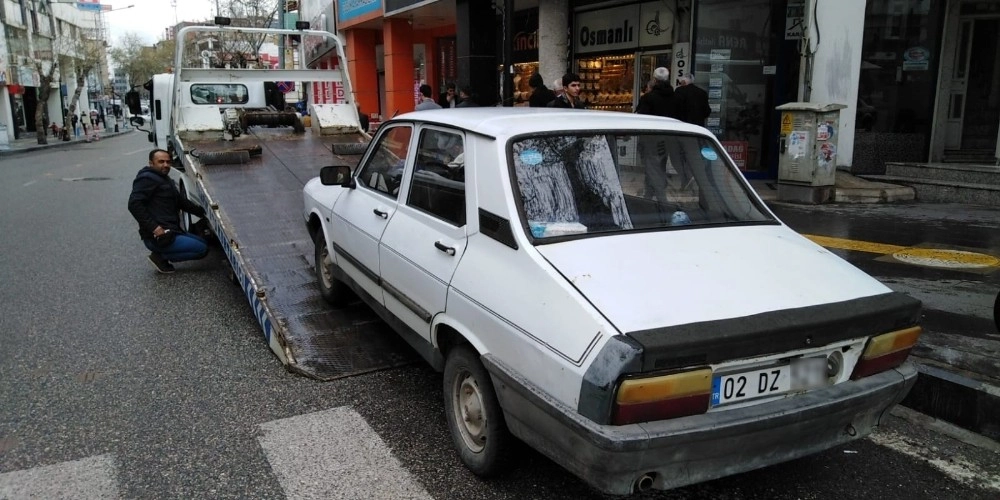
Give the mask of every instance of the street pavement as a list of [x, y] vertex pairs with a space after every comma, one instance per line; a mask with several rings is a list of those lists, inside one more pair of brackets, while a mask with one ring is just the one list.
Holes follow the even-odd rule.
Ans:
[[[0, 215], [0, 265], [6, 286], [0, 288], [3, 348], [0, 354], [0, 498], [602, 498], [537, 453], [522, 452], [510, 475], [483, 482], [464, 469], [455, 457], [443, 419], [440, 376], [421, 363], [321, 384], [284, 371], [268, 348], [239, 289], [229, 285], [218, 249], [202, 262], [179, 264], [177, 274], [162, 277], [149, 268], [124, 205], [131, 179], [151, 146], [140, 133], [96, 144], [81, 143], [57, 156], [36, 150], [0, 158], [4, 211]], [[1000, 444], [900, 408], [892, 413], [872, 437], [796, 461], [645, 498], [964, 498], [996, 498], [1000, 491]], [[925, 301], [925, 322], [933, 333], [967, 339], [974, 344], [950, 343], [952, 350], [976, 353], [1000, 339], [986, 325], [979, 297], [997, 293], [995, 268], [943, 269], [898, 261], [898, 248], [926, 248], [928, 242], [981, 255], [1000, 255], [999, 213], [982, 207], [919, 204], [803, 206], [770, 201], [770, 205], [783, 220], [797, 230], [831, 244], [868, 243], [834, 251], [895, 288], [907, 290]], [[946, 373], [972, 377], [952, 367]]]

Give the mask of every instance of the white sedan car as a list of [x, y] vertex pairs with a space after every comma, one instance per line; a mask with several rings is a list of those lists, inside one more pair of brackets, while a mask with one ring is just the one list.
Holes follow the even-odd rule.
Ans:
[[917, 376], [907, 357], [919, 334], [920, 301], [894, 292], [830, 252], [792, 231], [773, 215], [750, 188], [720, 144], [706, 129], [663, 118], [612, 112], [522, 108], [473, 108], [423, 111], [403, 115], [382, 124], [357, 167], [326, 167], [304, 187], [304, 218], [315, 242], [317, 279], [324, 298], [338, 305], [357, 294], [443, 375], [443, 391], [449, 428], [461, 459], [474, 472], [485, 477], [502, 470], [514, 435], [601, 491], [616, 494], [678, 487], [801, 457], [868, 435], [890, 407], [902, 400]]

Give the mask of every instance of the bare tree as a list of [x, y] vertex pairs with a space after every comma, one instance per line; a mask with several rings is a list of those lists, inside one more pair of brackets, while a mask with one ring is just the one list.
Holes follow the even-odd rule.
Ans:
[[[60, 37], [53, 39], [38, 37], [29, 41], [29, 49], [32, 55], [31, 63], [39, 77], [39, 84], [37, 92], [37, 101], [41, 104], [36, 107], [34, 118], [35, 119], [37, 144], [47, 144], [46, 104], [51, 94], [53, 82], [58, 81], [61, 71], [68, 69], [76, 69], [76, 89], [69, 106], [69, 112], [62, 122], [65, 132], [71, 123], [69, 117], [75, 112], [76, 104], [83, 90], [86, 76], [92, 72], [98, 65], [101, 55], [100, 45], [103, 41], [90, 39], [81, 34], [78, 38]], [[73, 54], [75, 57], [63, 57], [58, 54]], [[63, 140], [68, 140], [68, 135], [64, 132]]]
[[[244, 27], [272, 27], [276, 24], [276, 20], [279, 7], [283, 4], [283, 0], [224, 0], [220, 6], [221, 15], [225, 15], [231, 18], [233, 26]], [[231, 66], [246, 67], [257, 59], [261, 47], [267, 40], [267, 35], [246, 33], [239, 33], [219, 38], [219, 50], [217, 55], [219, 65], [223, 66], [228, 62]]]
[[164, 40], [151, 47], [145, 46], [142, 38], [137, 33], [127, 33], [120, 38], [109, 52], [109, 56], [117, 68], [127, 79], [131, 86], [140, 85], [151, 79], [154, 74], [165, 73], [172, 71], [174, 48], [175, 44], [173, 40]]

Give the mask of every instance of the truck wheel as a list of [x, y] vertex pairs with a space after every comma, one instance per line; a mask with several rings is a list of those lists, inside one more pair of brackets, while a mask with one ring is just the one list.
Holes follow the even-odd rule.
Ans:
[[496, 476], [504, 470], [510, 450], [510, 436], [489, 375], [479, 360], [479, 355], [467, 345], [458, 345], [448, 353], [444, 371], [443, 387], [446, 417], [453, 441], [463, 463], [475, 474], [482, 477]]
[[343, 305], [347, 302], [350, 292], [346, 284], [340, 281], [334, 276], [333, 271], [334, 264], [330, 255], [323, 232], [318, 232], [314, 239], [315, 249], [315, 271], [318, 284], [322, 298], [328, 303], [332, 305], [339, 306]]
[[[192, 223], [190, 214], [184, 211], [179, 209], [178, 214], [181, 229], [186, 232], [191, 233], [191, 229]], [[187, 195], [186, 188], [184, 183], [179, 183], [179, 194], [183, 199], [187, 199]]]

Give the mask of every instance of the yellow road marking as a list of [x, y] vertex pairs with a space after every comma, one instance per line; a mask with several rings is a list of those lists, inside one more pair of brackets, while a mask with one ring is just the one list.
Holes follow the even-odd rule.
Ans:
[[827, 248], [865, 252], [892, 256], [898, 260], [908, 263], [936, 267], [963, 267], [967, 268], [1000, 267], [1000, 259], [991, 255], [958, 250], [910, 247], [815, 235], [803, 235], [812, 241]]

